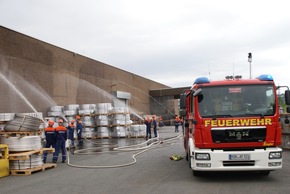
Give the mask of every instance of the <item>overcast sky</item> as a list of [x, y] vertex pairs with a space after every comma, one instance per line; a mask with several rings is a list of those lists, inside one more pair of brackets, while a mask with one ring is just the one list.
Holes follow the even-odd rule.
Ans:
[[250, 78], [250, 66], [248, 60], [248, 53], [251, 52], [253, 56], [251, 67], [252, 77], [256, 77], [261, 74], [272, 74], [278, 85], [290, 85], [290, 1], [286, 0], [155, 0], [0, 0], [0, 25], [54, 45], [133, 73], [172, 87], [178, 87], [191, 86], [196, 77], [207, 76], [212, 80], [223, 79], [227, 75], [241, 75], [245, 78]]

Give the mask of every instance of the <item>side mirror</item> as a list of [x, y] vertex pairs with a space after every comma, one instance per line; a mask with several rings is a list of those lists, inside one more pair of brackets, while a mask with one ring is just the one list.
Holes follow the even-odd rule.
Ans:
[[186, 109], [186, 95], [187, 94], [184, 93], [180, 94], [180, 109]]
[[[290, 105], [290, 90], [286, 90], [285, 93], [285, 99], [286, 105]], [[288, 111], [287, 110], [287, 112], [288, 112]]]
[[182, 116], [186, 116], [186, 110], [185, 109], [181, 109], [179, 112], [179, 115]]
[[287, 107], [286, 110], [287, 113], [290, 113], [290, 107]]

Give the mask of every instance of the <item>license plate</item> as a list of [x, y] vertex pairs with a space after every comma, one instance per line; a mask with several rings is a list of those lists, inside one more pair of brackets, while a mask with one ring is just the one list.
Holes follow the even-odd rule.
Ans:
[[250, 160], [250, 154], [229, 154], [229, 160]]

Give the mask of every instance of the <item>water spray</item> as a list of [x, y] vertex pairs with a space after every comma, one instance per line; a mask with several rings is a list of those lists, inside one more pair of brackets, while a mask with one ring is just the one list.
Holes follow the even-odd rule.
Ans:
[[39, 117], [47, 126], [47, 123], [45, 121], [38, 112], [26, 98], [15, 86], [16, 85], [14, 85], [1, 73], [0, 72], [0, 77], [16, 92], [24, 101]]

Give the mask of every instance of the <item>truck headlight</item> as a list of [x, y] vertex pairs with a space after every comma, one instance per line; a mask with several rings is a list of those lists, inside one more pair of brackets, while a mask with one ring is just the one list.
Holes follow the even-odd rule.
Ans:
[[198, 160], [210, 160], [210, 154], [208, 153], [195, 153], [195, 159]]
[[282, 152], [270, 152], [269, 155], [269, 159], [281, 159], [282, 157]]

